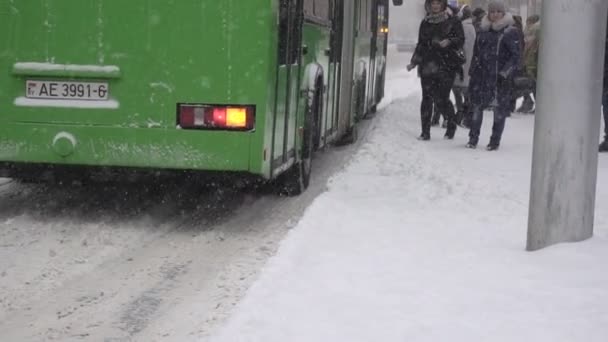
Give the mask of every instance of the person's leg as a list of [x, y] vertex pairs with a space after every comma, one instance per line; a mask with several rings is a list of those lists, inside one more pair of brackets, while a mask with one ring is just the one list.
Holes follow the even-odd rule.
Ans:
[[462, 125], [465, 127], [469, 127], [472, 119], [473, 113], [473, 108], [471, 102], [469, 90], [468, 86], [467, 88], [464, 88], [464, 99], [465, 97], [464, 105], [463, 120]]
[[605, 136], [605, 140], [608, 140], [608, 89], [604, 89], [603, 91], [602, 102], [602, 107], [604, 122], [605, 126], [604, 130]]
[[604, 139], [602, 143], [600, 144], [599, 149], [600, 152], [608, 152], [608, 89], [604, 89], [603, 91], [602, 102], [602, 108], [604, 123]]
[[441, 116], [442, 116], [436, 103], [435, 102], [434, 97], [433, 99], [432, 112], [432, 116], [431, 125], [433, 126], [437, 126], [439, 125]]
[[435, 102], [441, 112], [447, 121], [447, 129], [445, 134], [445, 138], [449, 139], [453, 138], [456, 130], [455, 113], [454, 107], [450, 99], [450, 93], [455, 78], [455, 74], [444, 74], [437, 78], [437, 79], [434, 95], [436, 98]]
[[533, 102], [533, 108], [529, 111], [527, 112], [530, 114], [534, 114], [536, 109], [537, 101], [537, 94], [536, 90], [537, 90], [536, 86], [536, 82], [537, 81], [533, 80], [532, 87], [532, 94], [534, 98], [532, 102]]
[[505, 126], [507, 116], [509, 112], [509, 109], [502, 106], [498, 106], [498, 107], [494, 109], [494, 121], [492, 129], [492, 135], [489, 142], [488, 146], [488, 150], [497, 150], [500, 145], [501, 140], [502, 136]]
[[456, 112], [456, 117], [455, 119], [457, 124], [461, 123], [464, 116], [465, 105], [466, 99], [465, 92], [465, 88], [461, 87], [453, 87], [452, 90], [453, 93], [455, 98]]
[[473, 106], [471, 122], [470, 121], [469, 141], [467, 147], [471, 148], [475, 148], [478, 143], [480, 134], [480, 130], [483, 122], [483, 109], [484, 109], [482, 105], [474, 104]]
[[430, 131], [433, 108], [432, 85], [433, 83], [431, 79], [427, 77], [422, 77], [421, 80], [422, 91], [421, 114], [421, 131], [420, 140], [430, 140]]

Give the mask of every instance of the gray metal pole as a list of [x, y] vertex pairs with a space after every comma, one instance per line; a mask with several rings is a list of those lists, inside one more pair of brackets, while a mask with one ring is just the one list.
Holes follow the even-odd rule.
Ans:
[[580, 241], [592, 237], [596, 188], [601, 105], [602, 77], [608, 1], [604, 0], [551, 0], [542, 2], [541, 44], [539, 68], [538, 96], [535, 127], [528, 229], [527, 251], [537, 250], [556, 243]]

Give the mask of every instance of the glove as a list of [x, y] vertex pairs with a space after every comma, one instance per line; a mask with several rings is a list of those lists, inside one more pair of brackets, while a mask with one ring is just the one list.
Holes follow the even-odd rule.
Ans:
[[406, 67], [408, 72], [414, 69], [415, 67], [416, 69], [416, 65], [414, 64], [410, 64]]
[[449, 39], [445, 39], [439, 42], [439, 46], [442, 48], [445, 48], [449, 46], [450, 45], [450, 41]]

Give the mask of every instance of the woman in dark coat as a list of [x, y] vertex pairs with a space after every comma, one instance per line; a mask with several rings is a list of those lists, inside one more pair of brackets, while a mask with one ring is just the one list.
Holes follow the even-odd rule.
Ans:
[[461, 49], [464, 43], [464, 34], [462, 26], [458, 18], [454, 16], [452, 11], [447, 5], [447, 0], [427, 0], [425, 4], [428, 15], [422, 22], [420, 26], [418, 43], [408, 70], [418, 67], [418, 71], [421, 78], [423, 97], [421, 107], [421, 121], [422, 131], [419, 140], [429, 140], [433, 107], [433, 102], [448, 121], [447, 129], [445, 135], [445, 139], [453, 139], [457, 127], [454, 107], [450, 99], [450, 92], [456, 76], [457, 71], [461, 69], [462, 62], [459, 57], [457, 51]]
[[473, 119], [470, 130], [468, 148], [477, 148], [483, 117], [483, 111], [492, 106], [494, 110], [494, 121], [491, 138], [487, 149], [491, 151], [498, 149], [501, 141], [506, 119], [514, 109], [514, 94], [513, 79], [521, 60], [520, 37], [518, 31], [514, 26], [514, 20], [512, 15], [506, 12], [504, 4], [500, 1], [492, 1], [488, 6], [488, 15], [483, 19], [480, 32], [477, 37], [471, 69], [470, 93], [473, 106]]

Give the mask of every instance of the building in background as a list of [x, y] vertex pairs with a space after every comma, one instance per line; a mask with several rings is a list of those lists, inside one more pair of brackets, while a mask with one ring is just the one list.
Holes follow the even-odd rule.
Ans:
[[[525, 18], [531, 15], [540, 14], [541, 10], [542, 0], [503, 0], [511, 12], [512, 13], [520, 15]], [[481, 7], [485, 9], [489, 0], [459, 0], [459, 4], [465, 3], [470, 4], [474, 8]]]
[[404, 2], [402, 6], [393, 6], [391, 10], [389, 28], [390, 26], [389, 37], [389, 41], [396, 44], [400, 44], [403, 46], [411, 46], [412, 44], [416, 44], [418, 37], [418, 32], [421, 20], [425, 17], [425, 11], [424, 6], [425, 0], [409, 0]]
[[[407, 51], [412, 50], [412, 46], [415, 46], [417, 41], [420, 22], [425, 15], [424, 4], [426, 0], [406, 0], [402, 6], [393, 7], [391, 10], [389, 39], [391, 43], [396, 44], [402, 48], [401, 50]], [[504, 0], [511, 13], [521, 15], [524, 19], [533, 14], [540, 14], [541, 8], [542, 0]], [[459, 6], [467, 4], [473, 8], [481, 7], [486, 9], [489, 0], [448, 0], [450, 5]]]

